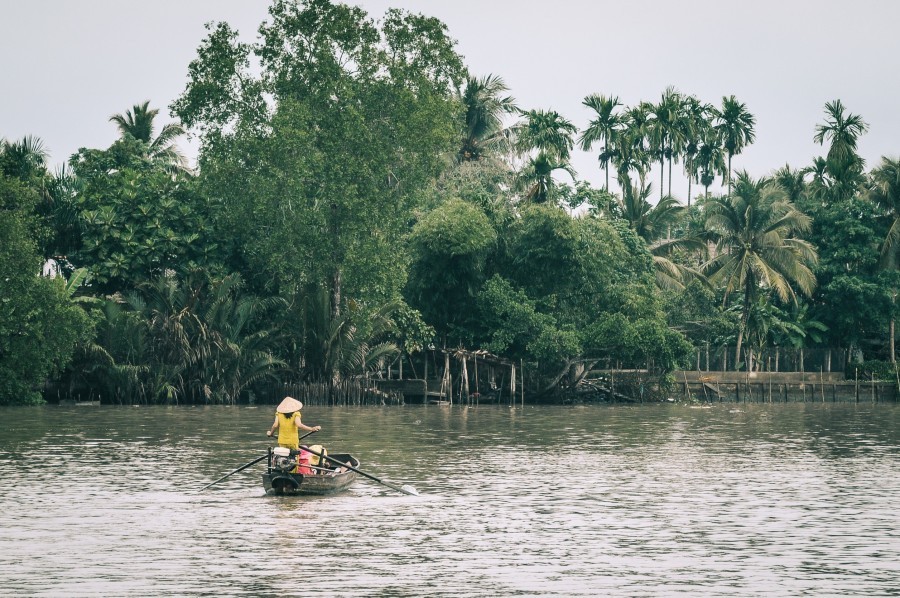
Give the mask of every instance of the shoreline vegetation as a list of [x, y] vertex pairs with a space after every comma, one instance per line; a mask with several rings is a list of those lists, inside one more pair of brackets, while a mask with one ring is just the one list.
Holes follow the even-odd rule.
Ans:
[[[825, 99], [821, 122], [810, 133], [823, 155], [767, 174], [742, 171], [740, 155], [757, 138], [752, 110], [734, 96], [700, 98], [670, 86], [657, 97], [626, 107], [609, 89], [583, 98], [586, 117], [519, 105], [499, 74], [470, 74], [443, 22], [392, 8], [378, 21], [357, 7], [320, 0], [274, 0], [254, 42], [244, 43], [227, 23], [212, 23], [187, 69], [188, 85], [168, 107], [177, 122], [157, 128], [159, 110], [146, 101], [108, 119], [121, 135], [109, 148], [83, 148], [52, 172], [42, 142], [33, 136], [0, 144], [0, 406], [78, 399], [117, 404], [250, 404], [285, 384], [320, 389], [322, 396], [392, 405], [420, 392], [422, 401], [461, 397], [464, 404], [526, 396], [529, 402], [701, 400], [711, 370], [752, 377], [770, 372], [821, 372], [817, 393], [838, 397], [837, 386], [880, 390], [900, 386], [895, 343], [900, 235], [900, 157], [889, 156], [867, 166], [856, 150], [869, 125], [839, 100]], [[569, 160], [576, 145], [596, 154], [604, 184], [595, 188], [575, 172]], [[176, 143], [187, 132], [201, 142], [196, 168], [188, 164]], [[688, 180], [687, 197], [672, 197], [672, 179]], [[642, 380], [626, 386], [624, 372], [639, 370]], [[780, 397], [796, 396], [785, 381]], [[842, 377], [829, 388], [824, 373]], [[744, 393], [763, 393], [748, 382]]]

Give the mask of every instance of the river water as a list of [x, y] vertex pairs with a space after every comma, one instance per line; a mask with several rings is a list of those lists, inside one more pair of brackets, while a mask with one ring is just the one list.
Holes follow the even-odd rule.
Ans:
[[324, 427], [313, 439], [332, 452], [350, 452], [361, 460], [361, 469], [395, 485], [412, 484], [421, 494], [411, 497], [364, 478], [340, 496], [312, 498], [264, 496], [259, 463], [200, 493], [197, 489], [265, 453], [274, 407], [49, 407], [0, 409], [0, 594], [23, 596], [650, 596], [683, 595], [776, 596], [900, 595], [900, 408], [894, 405], [831, 404], [729, 405], [700, 408], [683, 406], [497, 407], [426, 406], [304, 409], [304, 422]]

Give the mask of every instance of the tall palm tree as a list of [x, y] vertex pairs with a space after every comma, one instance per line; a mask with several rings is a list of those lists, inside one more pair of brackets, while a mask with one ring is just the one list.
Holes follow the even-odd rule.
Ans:
[[825, 124], [817, 124], [814, 139], [816, 143], [823, 145], [826, 140], [831, 143], [826, 158], [830, 165], [837, 170], [842, 170], [853, 163], [859, 163], [860, 169], [864, 164], [856, 153], [858, 138], [868, 130], [868, 125], [861, 116], [850, 113], [845, 114], [845, 108], [839, 99], [825, 104], [826, 120]]
[[458, 157], [459, 161], [475, 161], [481, 158], [485, 150], [502, 146], [508, 139], [508, 132], [503, 126], [503, 117], [517, 111], [514, 98], [502, 95], [509, 90], [502, 78], [491, 74], [481, 78], [469, 77], [461, 100], [465, 109], [465, 131]]
[[699, 183], [704, 186], [704, 195], [709, 198], [709, 187], [715, 180], [715, 176], [726, 174], [725, 154], [717, 131], [712, 128], [707, 128], [703, 132], [694, 165], [699, 176]]
[[[871, 172], [872, 186], [868, 196], [882, 209], [892, 222], [882, 244], [881, 255], [881, 264], [883, 268], [893, 270], [900, 268], [900, 159], [893, 159], [883, 156], [881, 164]], [[895, 320], [892, 315], [890, 323], [890, 353], [892, 362], [896, 361], [895, 348]], [[896, 290], [891, 297], [896, 301]]]
[[658, 104], [649, 104], [649, 112], [651, 117], [647, 124], [647, 137], [653, 154], [658, 158], [660, 165], [660, 199], [662, 199], [664, 190], [665, 162], [668, 159], [669, 167], [669, 193], [671, 197], [671, 167], [673, 159], [677, 158], [677, 154], [683, 142], [681, 125], [679, 121], [682, 113], [682, 95], [674, 87], [670, 86], [664, 91]]
[[684, 160], [684, 168], [688, 183], [687, 204], [690, 208], [692, 197], [691, 193], [692, 183], [699, 178], [699, 165], [697, 160], [703, 141], [710, 135], [715, 133], [711, 131], [712, 125], [710, 119], [712, 107], [708, 104], [703, 104], [694, 96], [687, 96], [682, 98], [682, 111], [678, 120], [679, 134], [682, 141], [682, 152]]
[[609, 97], [598, 94], [592, 94], [585, 97], [582, 104], [593, 110], [596, 115], [579, 137], [578, 142], [583, 150], [589, 151], [594, 144], [598, 142], [602, 144], [601, 152], [598, 157], [601, 166], [605, 171], [605, 185], [604, 190], [609, 191], [609, 164], [615, 153], [615, 141], [625, 122], [621, 114], [616, 112], [616, 108], [622, 105], [616, 96]]
[[123, 114], [113, 114], [108, 121], [116, 123], [122, 137], [130, 137], [147, 144], [147, 157], [161, 161], [175, 170], [187, 170], [187, 161], [174, 144], [174, 140], [185, 133], [184, 127], [177, 123], [170, 123], [163, 126], [158, 135], [154, 136], [154, 121], [159, 112], [158, 109], [149, 109], [149, 101], [135, 106]]
[[574, 177], [574, 171], [568, 162], [574, 145], [574, 138], [577, 128], [569, 121], [554, 111], [544, 111], [534, 110], [523, 113], [524, 120], [515, 127], [516, 147], [521, 154], [528, 156], [527, 162], [519, 177], [519, 187], [527, 190], [525, 198], [537, 202], [543, 202], [551, 198], [554, 185], [552, 177], [554, 171], [562, 170]]
[[620, 187], [624, 190], [631, 182], [631, 171], [637, 172], [641, 187], [645, 187], [645, 178], [650, 169], [651, 156], [647, 142], [647, 133], [650, 109], [650, 104], [642, 103], [637, 106], [627, 108], [623, 115], [623, 129], [614, 141], [614, 152], [613, 161], [616, 169]]
[[772, 291], [785, 303], [796, 301], [795, 285], [803, 295], [810, 296], [816, 283], [811, 267], [817, 260], [817, 255], [811, 243], [794, 236], [809, 230], [812, 220], [786, 199], [783, 189], [766, 177], [755, 181], [743, 171], [738, 177], [733, 193], [726, 196], [709, 200], [705, 204], [706, 226], [716, 242], [716, 255], [703, 266], [712, 284], [719, 284], [724, 288], [726, 300], [729, 294], [740, 291], [743, 295], [742, 308], [737, 342], [735, 363], [740, 363], [741, 347], [751, 308], [761, 290]]
[[755, 138], [755, 117], [746, 109], [746, 105], [740, 102], [733, 96], [723, 98], [721, 110], [717, 111], [715, 115], [716, 119], [715, 129], [719, 132], [719, 137], [727, 156], [727, 185], [730, 193], [731, 189], [732, 157], [740, 154], [744, 148], [752, 143]]

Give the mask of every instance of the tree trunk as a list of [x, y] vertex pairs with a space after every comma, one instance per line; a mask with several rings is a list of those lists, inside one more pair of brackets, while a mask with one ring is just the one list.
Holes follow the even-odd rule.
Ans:
[[690, 208], [691, 204], [691, 189], [692, 177], [689, 173], [688, 177], [688, 181], [687, 202], [687, 207]]
[[741, 350], [742, 342], [746, 327], [749, 320], [749, 316], [751, 293], [751, 284], [753, 284], [753, 280], [747, 280], [746, 282], [747, 286], [745, 290], [744, 302], [737, 341], [735, 364], [735, 371], [738, 371], [738, 367], [741, 357]]
[[728, 160], [728, 169], [727, 186], [729, 195], [731, 194], [732, 174], [731, 166], [732, 162], [732, 155], [733, 154], [729, 153]]
[[672, 192], [671, 188], [672, 184], [672, 158], [671, 155], [668, 159], [669, 163], [669, 170], [668, 177], [669, 175], [668, 195], [670, 195], [671, 197]]
[[897, 363], [897, 354], [894, 350], [894, 318], [891, 318], [891, 363]]
[[332, 246], [331, 307], [332, 317], [336, 318], [340, 315], [341, 299], [341, 273], [339, 247], [337, 213], [338, 207], [336, 203], [331, 203], [331, 217], [330, 230]]
[[662, 200], [664, 192], [665, 185], [664, 184], [665, 168], [664, 157], [665, 156], [661, 155], [660, 162], [661, 171], [660, 196], [660, 200]]

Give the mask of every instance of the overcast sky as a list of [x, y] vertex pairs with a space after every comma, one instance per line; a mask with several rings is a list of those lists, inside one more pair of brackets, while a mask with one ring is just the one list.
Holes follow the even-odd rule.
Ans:
[[[838, 98], [870, 124], [870, 132], [860, 140], [860, 151], [870, 168], [884, 155], [900, 156], [900, 3], [892, 0], [764, 0], [744, 1], [712, 0], [557, 0], [553, 2], [528, 0], [368, 0], [355, 2], [377, 18], [390, 6], [438, 17], [446, 24], [473, 75], [501, 75], [522, 109], [553, 109], [583, 128], [591, 115], [580, 103], [590, 92], [617, 96], [627, 105], [658, 98], [668, 84], [710, 103], [720, 104], [723, 95], [736, 95], [757, 118], [756, 143], [735, 159], [735, 166], [760, 177], [787, 163], [800, 168], [825, 151], [812, 142], [815, 124], [823, 122], [824, 103]], [[13, 140], [29, 134], [41, 137], [51, 153], [51, 165], [61, 164], [80, 147], [106, 148], [118, 135], [109, 117], [147, 99], [162, 112], [161, 122], [168, 122], [168, 106], [185, 87], [188, 64], [205, 34], [204, 22], [227, 21], [249, 42], [267, 15], [268, 0], [0, 0], [0, 54], [1, 58], [0, 137]], [[579, 153], [572, 161], [580, 177], [600, 186], [602, 178], [594, 156]], [[687, 187], [677, 176], [672, 191], [683, 198]], [[181, 143], [191, 156], [197, 144]]]

